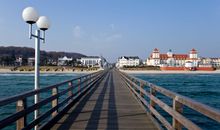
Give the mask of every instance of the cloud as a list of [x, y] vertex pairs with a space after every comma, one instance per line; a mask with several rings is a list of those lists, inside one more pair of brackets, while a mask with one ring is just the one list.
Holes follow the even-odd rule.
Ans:
[[84, 30], [83, 30], [81, 26], [77, 25], [74, 27], [73, 32], [74, 39], [78, 41], [83, 42], [90, 41], [88, 42], [98, 43], [113, 42], [121, 38], [122, 38], [122, 34], [119, 32], [115, 30], [115, 25], [113, 24], [109, 24], [109, 26], [108, 30], [101, 32], [89, 32], [89, 30], [85, 31], [87, 32], [86, 34]]
[[110, 24], [111, 29], [114, 30], [115, 30], [115, 25], [114, 24]]
[[81, 28], [78, 24], [77, 26], [75, 26], [73, 30], [73, 34], [75, 38], [82, 38], [83, 33]]
[[107, 42], [112, 42], [117, 40], [121, 38], [122, 38], [122, 34], [118, 33], [108, 33], [104, 32], [102, 33], [101, 33], [97, 35], [93, 35], [92, 34], [91, 39], [93, 42], [97, 42], [99, 43], [102, 42], [100, 43]]
[[112, 34], [106, 37], [105, 40], [108, 41], [112, 41], [122, 38], [122, 34], [116, 33], [114, 34]]

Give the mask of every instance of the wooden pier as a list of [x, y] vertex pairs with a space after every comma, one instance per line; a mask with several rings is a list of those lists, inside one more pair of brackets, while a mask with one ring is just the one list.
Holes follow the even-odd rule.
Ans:
[[[16, 130], [28, 130], [33, 129], [36, 125], [39, 130], [84, 130], [108, 129], [109, 130], [156, 130], [160, 129], [177, 130], [181, 130], [184, 128], [191, 130], [201, 130], [200, 126], [199, 126], [184, 116], [183, 111], [187, 107], [195, 111], [220, 123], [220, 111], [168, 90], [137, 78], [130, 76], [115, 69], [111, 69], [94, 73], [66, 81], [61, 83], [36, 90], [30, 91], [4, 99], [0, 99], [0, 108], [11, 104], [16, 103], [16, 112], [1, 120], [0, 121], [0, 129], [6, 128], [13, 123], [16, 122]], [[41, 94], [43, 93], [51, 93], [51, 96], [43, 98], [36, 104], [29, 105], [27, 102], [29, 98], [37, 94]], [[52, 106], [45, 112], [40, 114], [36, 120], [28, 120], [28, 116], [35, 111], [48, 104]], [[158, 111], [156, 107], [159, 107], [169, 114], [172, 118], [171, 122], [167, 119]], [[159, 92], [173, 102], [172, 104], [168, 104], [161, 100], [157, 96]], [[60, 87], [66, 86], [65, 90]], [[66, 96], [64, 100], [62, 96]]]
[[83, 129], [90, 130], [102, 129], [115, 130], [121, 129], [128, 130], [135, 130], [133, 129], [142, 130], [155, 130], [157, 129], [151, 119], [147, 116], [146, 112], [132, 95], [130, 91], [123, 80], [122, 81], [118, 72], [114, 71], [109, 71], [101, 82], [97, 83], [92, 90], [82, 97], [69, 111], [65, 113], [63, 118], [58, 121], [52, 128], [52, 130], [66, 130], [70, 129], [75, 130], [79, 130]]

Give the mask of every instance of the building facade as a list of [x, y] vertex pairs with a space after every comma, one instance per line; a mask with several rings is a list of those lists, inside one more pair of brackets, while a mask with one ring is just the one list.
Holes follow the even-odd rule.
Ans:
[[204, 57], [200, 59], [200, 63], [198, 64], [205, 66], [207, 66], [210, 65], [208, 66], [212, 65], [211, 66], [216, 68], [220, 68], [220, 58], [204, 58]]
[[121, 56], [123, 57], [119, 57], [116, 64], [116, 67], [121, 68], [125, 66], [139, 66], [140, 64], [140, 58], [137, 56]]
[[107, 62], [105, 58], [101, 56], [100, 57], [98, 56], [89, 56], [85, 57], [81, 57], [80, 59], [77, 60], [80, 61], [82, 66], [91, 67], [96, 67], [103, 68], [103, 69], [107, 67]]
[[57, 65], [59, 66], [68, 65], [66, 64], [74, 59], [72, 58], [68, 58], [67, 56], [63, 56], [65, 57], [58, 58], [58, 62]]
[[28, 63], [28, 66], [34, 66], [35, 62], [35, 58], [31, 57], [27, 59]]
[[170, 50], [165, 54], [161, 54], [157, 48], [155, 48], [149, 58], [147, 59], [146, 64], [146, 65], [153, 66], [157, 66], [164, 67], [162, 66], [181, 67], [185, 67], [186, 63], [192, 67], [197, 67], [198, 65], [199, 60], [197, 51], [194, 49], [193, 49], [188, 53], [190, 54], [175, 54]]

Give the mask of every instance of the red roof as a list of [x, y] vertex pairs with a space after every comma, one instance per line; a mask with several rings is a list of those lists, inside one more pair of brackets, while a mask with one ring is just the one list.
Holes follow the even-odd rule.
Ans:
[[190, 54], [197, 54], [197, 51], [193, 48], [190, 52]]
[[196, 51], [194, 48], [190, 51]]
[[[186, 54], [175, 54], [174, 53], [173, 58], [179, 60], [183, 60], [187, 59], [188, 55]], [[164, 60], [168, 59], [168, 55], [166, 54], [160, 54], [160, 59]]]
[[153, 52], [159, 52], [159, 51], [156, 47]]
[[166, 54], [160, 54], [160, 59], [164, 60], [168, 59], [168, 55]]
[[174, 57], [176, 59], [187, 59], [188, 55], [186, 54], [174, 54], [173, 58]]

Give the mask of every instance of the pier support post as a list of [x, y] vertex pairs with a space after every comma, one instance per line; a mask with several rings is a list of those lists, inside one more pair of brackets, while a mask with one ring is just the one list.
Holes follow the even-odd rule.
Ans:
[[[25, 116], [17, 120], [16, 125], [16, 130], [22, 130], [26, 125], [26, 115], [23, 115]], [[16, 111], [18, 112], [22, 110], [26, 109], [27, 105], [26, 99], [22, 99], [24, 100], [18, 100], [16, 106]]]
[[[57, 98], [53, 100], [52, 103], [52, 108], [57, 106], [58, 104], [58, 98]], [[52, 95], [57, 95], [58, 93], [58, 88], [56, 87], [52, 89]], [[56, 114], [57, 116], [58, 110], [59, 109], [55, 110], [52, 114], [52, 116], [53, 118]]]
[[[177, 101], [176, 101], [174, 97], [173, 102], [173, 109], [181, 114], [182, 114], [183, 110], [183, 105]], [[182, 124], [179, 123], [181, 122], [178, 122], [175, 118], [171, 119], [173, 120], [173, 123], [172, 124], [174, 129], [178, 130], [182, 130]]]

